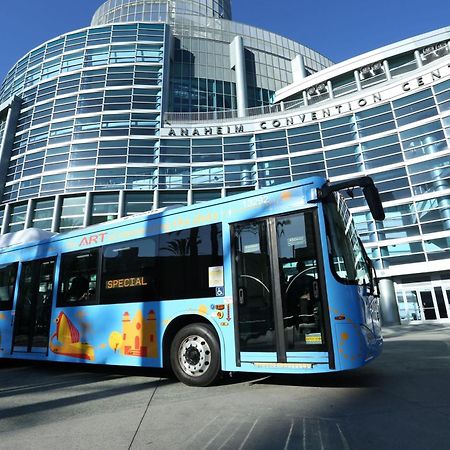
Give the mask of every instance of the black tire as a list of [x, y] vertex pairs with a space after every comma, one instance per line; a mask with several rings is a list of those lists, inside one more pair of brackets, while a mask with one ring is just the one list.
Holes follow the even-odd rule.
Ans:
[[191, 386], [207, 386], [212, 384], [216, 380], [220, 370], [220, 348], [217, 336], [212, 326], [207, 324], [199, 323], [195, 323], [186, 326], [177, 332], [171, 344], [170, 353], [170, 361], [173, 372], [178, 379], [185, 384]]

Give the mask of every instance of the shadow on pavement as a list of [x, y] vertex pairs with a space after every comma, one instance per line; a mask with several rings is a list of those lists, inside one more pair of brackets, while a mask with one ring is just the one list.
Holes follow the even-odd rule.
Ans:
[[[235, 374], [230, 378], [225, 374], [219, 385], [211, 388], [190, 388], [179, 383], [164, 371], [123, 367], [50, 364], [10, 361], [2, 361], [0, 373], [0, 419], [0, 431], [5, 428], [12, 435], [27, 432], [36, 437], [35, 427], [45, 427], [56, 414], [62, 427], [79, 427], [92, 417], [108, 429], [112, 449], [119, 448], [118, 443], [127, 422], [126, 435], [131, 438], [141, 417], [142, 422], [133, 442], [133, 449], [241, 449], [245, 450], [312, 449], [375, 450], [392, 448], [414, 450], [431, 448], [435, 450], [447, 449], [450, 441], [450, 390], [447, 383], [450, 378], [450, 327], [415, 326], [387, 329], [383, 355], [359, 370], [331, 374], [309, 375], [285, 375]], [[118, 422], [101, 420], [116, 409]], [[78, 414], [84, 421], [72, 423], [73, 416]], [[94, 441], [85, 442], [87, 448], [93, 445]]]

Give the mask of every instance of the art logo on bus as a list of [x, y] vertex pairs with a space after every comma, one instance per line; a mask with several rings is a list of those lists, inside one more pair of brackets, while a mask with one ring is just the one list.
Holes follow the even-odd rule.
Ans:
[[122, 333], [113, 330], [109, 338], [109, 346], [116, 352], [120, 351], [125, 356], [133, 356], [157, 358], [158, 354], [156, 317], [155, 313], [152, 309], [144, 320], [143, 312], [138, 310], [132, 320], [129, 313], [125, 312], [122, 319]]
[[60, 312], [56, 321], [56, 332], [50, 337], [50, 348], [53, 353], [60, 355], [89, 360], [93, 361], [95, 358], [93, 346], [87, 343], [81, 342], [79, 330], [71, 321], [64, 312]]

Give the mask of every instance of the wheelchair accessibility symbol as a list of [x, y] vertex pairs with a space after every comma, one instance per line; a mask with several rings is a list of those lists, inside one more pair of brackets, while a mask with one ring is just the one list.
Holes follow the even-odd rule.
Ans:
[[224, 292], [224, 287], [216, 287], [216, 297], [223, 297], [225, 293]]

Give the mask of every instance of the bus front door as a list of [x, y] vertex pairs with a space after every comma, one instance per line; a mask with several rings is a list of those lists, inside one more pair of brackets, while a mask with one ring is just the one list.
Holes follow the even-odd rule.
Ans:
[[50, 326], [55, 259], [47, 259], [23, 263], [19, 285], [19, 293], [15, 313], [13, 345], [12, 352], [43, 353], [48, 353], [49, 330]]
[[321, 278], [314, 211], [304, 212], [242, 222], [232, 225], [234, 268], [234, 306], [237, 313], [236, 326], [237, 330], [238, 362], [286, 363], [320, 359], [319, 352], [327, 352], [326, 337], [323, 315], [325, 301], [321, 282]]

